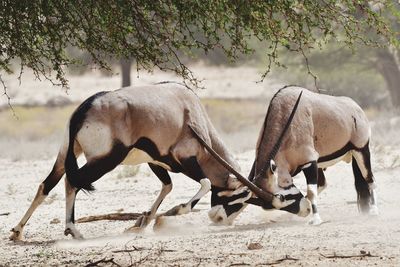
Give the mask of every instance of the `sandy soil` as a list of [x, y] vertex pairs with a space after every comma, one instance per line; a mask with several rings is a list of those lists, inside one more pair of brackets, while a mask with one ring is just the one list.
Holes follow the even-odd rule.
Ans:
[[[59, 184], [50, 194], [45, 204], [40, 207], [31, 219], [25, 229], [25, 241], [16, 243], [8, 241], [9, 229], [16, 224], [27, 208], [35, 193], [37, 186], [53, 165], [51, 160], [38, 160], [14, 162], [3, 159], [0, 163], [2, 167], [0, 174], [0, 213], [10, 212], [9, 216], [0, 216], [0, 265], [10, 266], [23, 265], [84, 265], [98, 260], [114, 258], [115, 262], [122, 265], [198, 266], [217, 265], [225, 266], [268, 265], [286, 257], [293, 258], [278, 263], [282, 265], [311, 266], [315, 265], [332, 266], [344, 266], [360, 264], [364, 266], [398, 266], [400, 262], [400, 223], [399, 196], [400, 185], [397, 181], [400, 167], [390, 168], [384, 162], [379, 163], [374, 160], [378, 185], [380, 216], [374, 217], [360, 215], [355, 204], [356, 197], [350, 164], [341, 163], [327, 170], [328, 188], [320, 195], [320, 211], [325, 223], [315, 227], [307, 225], [308, 220], [278, 211], [263, 211], [257, 207], [248, 207], [238, 218], [233, 226], [217, 226], [211, 225], [207, 215], [210, 198], [207, 194], [198, 205], [199, 212], [167, 219], [163, 227], [154, 232], [151, 225], [144, 234], [123, 234], [124, 229], [128, 228], [133, 222], [94, 222], [77, 225], [87, 239], [83, 241], [75, 241], [63, 236], [64, 204], [63, 182]], [[158, 181], [146, 166], [142, 166], [137, 176], [120, 178], [120, 167], [96, 183], [97, 192], [90, 194], [79, 193], [76, 208], [77, 217], [121, 211], [128, 212], [140, 212], [146, 210], [155, 198], [160, 186]], [[186, 201], [195, 194], [198, 185], [182, 175], [173, 175], [174, 189], [163, 204], [160, 210], [165, 210], [175, 205]], [[253, 151], [238, 155], [238, 159], [246, 174], [250, 168]], [[342, 256], [355, 256], [369, 253], [373, 256], [342, 258], [326, 258], [333, 255]], [[296, 181], [300, 188], [305, 189], [304, 177], [300, 176]], [[249, 243], [259, 243], [261, 248], [253, 250], [248, 248]]]
[[[328, 188], [320, 195], [319, 209], [324, 223], [319, 226], [307, 226], [308, 218], [300, 218], [280, 211], [264, 211], [257, 207], [248, 206], [231, 227], [211, 225], [207, 215], [210, 205], [210, 195], [205, 196], [196, 207], [199, 211], [186, 215], [167, 219], [161, 229], [154, 231], [151, 226], [143, 234], [123, 234], [124, 229], [132, 226], [134, 222], [113, 222], [105, 221], [79, 224], [78, 228], [85, 237], [85, 241], [76, 241], [64, 236], [64, 187], [62, 182], [51, 192], [44, 205], [38, 208], [25, 228], [24, 241], [14, 243], [8, 240], [10, 229], [17, 224], [32, 200], [39, 184], [50, 171], [54, 159], [41, 160], [24, 158], [15, 161], [10, 157], [0, 158], [0, 214], [9, 213], [0, 217], [0, 266], [46, 266], [50, 265], [83, 266], [103, 259], [112, 261], [123, 266], [133, 265], [154, 266], [254, 266], [260, 265], [327, 266], [400, 266], [400, 185], [398, 178], [400, 171], [400, 150], [395, 145], [385, 146], [374, 144], [372, 152], [374, 172], [378, 185], [380, 215], [376, 217], [365, 216], [358, 213], [351, 165], [341, 163], [327, 170]], [[134, 177], [126, 177], [124, 167], [119, 167], [94, 184], [98, 190], [92, 194], [79, 193], [76, 204], [76, 217], [117, 212], [141, 212], [147, 210], [155, 199], [161, 184], [145, 165], [140, 170]], [[208, 68], [201, 73], [208, 73], [208, 90], [203, 93], [208, 97], [257, 97], [269, 95], [273, 92], [264, 90], [272, 84], [257, 84], [253, 82], [259, 78], [256, 70], [243, 68], [231, 69]], [[46, 104], [66, 96], [61, 90], [37, 82], [23, 81], [23, 86], [18, 88], [14, 78], [7, 77], [16, 104]], [[95, 91], [118, 88], [119, 77], [104, 78], [96, 73], [89, 79], [72, 79], [69, 101], [79, 101]], [[174, 189], [161, 206], [160, 212], [191, 199], [200, 186], [182, 175], [173, 175]], [[248, 174], [253, 158], [254, 150], [236, 154], [244, 174]], [[377, 124], [381, 129], [380, 141], [398, 145], [398, 129], [389, 131]], [[166, 75], [143, 79], [146, 83], [162, 80], [170, 80], [171, 76]], [[301, 174], [294, 182], [305, 191], [305, 178]], [[89, 90], [72, 92], [73, 88], [85, 88]], [[23, 151], [24, 141], [15, 150]], [[226, 92], [221, 92], [219, 88], [231, 88]], [[47, 145], [43, 141], [36, 148]], [[110, 262], [101, 266], [114, 264]]]

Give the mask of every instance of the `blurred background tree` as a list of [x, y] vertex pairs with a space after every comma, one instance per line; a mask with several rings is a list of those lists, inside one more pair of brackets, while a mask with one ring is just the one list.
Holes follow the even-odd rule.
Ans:
[[[248, 54], [262, 55], [264, 59], [264, 70], [263, 78], [269, 73], [273, 64], [280, 65], [286, 60], [280, 60], [282, 53], [289, 61], [306, 62], [307, 71], [317, 57], [338, 59], [319, 51], [309, 54], [315, 48], [334, 47], [330, 49], [367, 45], [371, 47], [382, 45], [396, 44], [396, 36], [392, 30], [397, 30], [398, 12], [398, 4], [394, 1], [356, 1], [344, 0], [300, 1], [284, 0], [280, 1], [212, 0], [193, 0], [181, 1], [167, 0], [97, 1], [17, 1], [5, 0], [0, 3], [0, 45], [0, 72], [13, 72], [12, 62], [17, 59], [21, 76], [25, 67], [32, 69], [38, 78], [44, 78], [66, 87], [68, 83], [65, 75], [66, 67], [86, 64], [95, 65], [105, 69], [110, 68], [110, 62], [120, 62], [125, 72], [123, 81], [125, 85], [129, 83], [130, 63], [134, 61], [137, 69], [151, 70], [156, 67], [162, 70], [171, 70], [182, 76], [184, 80], [195, 85], [199, 82], [187, 66], [185, 60], [194, 56], [206, 57], [212, 52], [211, 58], [233, 62], [246, 58]], [[376, 68], [380, 72], [390, 88], [398, 84], [393, 74], [398, 70], [385, 63], [398, 59], [392, 52], [393, 46], [387, 46], [374, 54], [379, 59]], [[343, 64], [352, 64], [347, 60], [355, 57], [349, 56], [343, 59]], [[394, 105], [400, 105], [398, 100], [394, 100]], [[324, 61], [327, 70], [331, 66]], [[3, 83], [4, 91], [7, 86]]]

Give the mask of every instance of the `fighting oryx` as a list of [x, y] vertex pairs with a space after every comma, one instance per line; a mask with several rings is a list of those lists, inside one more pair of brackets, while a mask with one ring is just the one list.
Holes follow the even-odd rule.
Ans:
[[[361, 108], [351, 99], [347, 97], [339, 97], [315, 93], [300, 87], [289, 86], [281, 89], [275, 94], [271, 101], [257, 143], [256, 156], [249, 179], [265, 191], [274, 192], [277, 185], [281, 188], [290, 188], [293, 184], [292, 177], [303, 170], [307, 184], [307, 198], [311, 201], [313, 216], [309, 224], [317, 225], [322, 222], [317, 207], [317, 195], [326, 187], [326, 183], [323, 169], [333, 165], [342, 160], [348, 162], [352, 161], [352, 165], [358, 199], [358, 204], [360, 212], [369, 212], [374, 215], [378, 213], [374, 179], [371, 168], [369, 145], [371, 131], [367, 117]], [[285, 130], [283, 122], [288, 116], [288, 111], [294, 105], [299, 94], [303, 95], [290, 125]], [[273, 171], [265, 172], [265, 166], [270, 166]], [[283, 138], [279, 138], [282, 131], [287, 131]], [[278, 183], [273, 181], [277, 179]]]
[[[63, 142], [52, 170], [46, 179], [40, 184], [35, 197], [22, 219], [12, 230], [11, 240], [21, 239], [23, 228], [34, 211], [39, 206], [65, 173], [66, 209], [66, 222], [65, 235], [71, 234], [75, 238], [83, 238], [74, 225], [74, 208], [76, 195], [79, 190], [93, 190], [92, 183], [120, 164], [136, 165], [142, 163], [148, 163], [151, 169], [162, 183], [161, 191], [149, 211], [136, 221], [135, 227], [143, 229], [155, 216], [158, 208], [165, 197], [172, 189], [172, 183], [168, 171], [183, 173], [201, 184], [201, 188], [188, 202], [177, 206], [168, 211], [163, 215], [178, 215], [190, 212], [199, 200], [212, 189], [212, 206], [218, 206], [218, 213], [212, 211], [208, 214], [212, 220], [230, 223], [246, 205], [245, 201], [249, 199], [250, 190], [265, 203], [272, 203], [271, 208], [283, 209], [290, 204], [299, 206], [294, 212], [306, 217], [311, 208], [303, 203], [309, 202], [302, 196], [292, 201], [282, 199], [282, 195], [265, 192], [246, 179], [237, 180], [206, 151], [195, 136], [190, 128], [195, 129], [202, 139], [231, 165], [238, 169], [238, 165], [219, 137], [198, 97], [190, 89], [175, 83], [162, 83], [156, 85], [124, 88], [119, 90], [97, 93], [82, 103], [71, 116]], [[77, 158], [82, 153], [88, 161], [82, 166], [78, 167]], [[224, 192], [244, 192], [244, 195], [233, 193], [228, 198]]]
[[[302, 170], [305, 174], [307, 185], [307, 198], [311, 201], [313, 216], [309, 224], [316, 225], [323, 223], [317, 210], [317, 194], [327, 187], [323, 169], [333, 165], [342, 160], [352, 163], [359, 208], [361, 212], [369, 212], [374, 215], [378, 213], [374, 179], [371, 168], [369, 147], [370, 133], [369, 123], [362, 109], [351, 99], [347, 97], [337, 97], [315, 93], [303, 88], [291, 86], [286, 86], [277, 92], [271, 100], [257, 143], [255, 160], [248, 178], [258, 187], [267, 192], [284, 192], [281, 196], [287, 201], [296, 196], [298, 189], [294, 186], [292, 178]], [[216, 152], [203, 141], [204, 146], [228, 169], [234, 174], [234, 168], [218, 156]], [[260, 202], [260, 198], [250, 198], [245, 202], [262, 206], [266, 208], [273, 208], [266, 202]], [[294, 203], [286, 206], [284, 210], [291, 211], [300, 207]], [[223, 214], [225, 209], [215, 206], [213, 212], [217, 214]], [[233, 197], [228, 192], [226, 197]]]

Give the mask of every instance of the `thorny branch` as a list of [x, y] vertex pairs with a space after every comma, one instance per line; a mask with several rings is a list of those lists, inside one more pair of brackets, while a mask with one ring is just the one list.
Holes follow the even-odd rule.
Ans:
[[[272, 63], [279, 65], [277, 58], [281, 51], [297, 52], [293, 47], [309, 48], [316, 43], [322, 43], [334, 40], [351, 46], [355, 43], [370, 45], [396, 40], [395, 33], [390, 27], [384, 16], [391, 9], [375, 11], [367, 4], [362, 4], [358, 1], [216, 1], [211, 0], [197, 1], [145, 1], [121, 1], [116, 4], [111, 4], [100, 1], [83, 1], [78, 5], [70, 1], [29, 1], [22, 5], [17, 1], [3, 1], [0, 16], [2, 18], [0, 42], [0, 71], [11, 71], [11, 65], [16, 58], [21, 60], [21, 77], [23, 67], [29, 67], [38, 79], [42, 77], [52, 82], [56, 81], [63, 86], [67, 86], [68, 82], [65, 76], [66, 67], [79, 63], [79, 57], [66, 53], [67, 47], [76, 47], [90, 55], [91, 64], [104, 68], [109, 68], [111, 58], [134, 58], [138, 68], [149, 70], [156, 68], [173, 71], [194, 86], [198, 86], [198, 81], [182, 60], [183, 55], [190, 56], [199, 52], [207, 54], [211, 50], [220, 49], [229, 60], [234, 61], [242, 54], [251, 54], [256, 50], [250, 46], [253, 39], [271, 46], [267, 54], [269, 65], [264, 77], [269, 72]], [[7, 99], [6, 86], [2, 83]], [[54, 80], [47, 75], [53, 75]], [[314, 77], [308, 67], [310, 75]]]
[[1, 74], [0, 75], [0, 83], [2, 84], [3, 90], [3, 97], [4, 95], [7, 99], [7, 103], [9, 107], [12, 112], [14, 117], [17, 118], [17, 116], [13, 107], [11, 104], [11, 98], [8, 93], [8, 89], [5, 83]]

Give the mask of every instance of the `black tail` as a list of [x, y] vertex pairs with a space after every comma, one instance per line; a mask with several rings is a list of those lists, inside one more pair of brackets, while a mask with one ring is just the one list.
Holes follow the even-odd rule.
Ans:
[[369, 207], [371, 195], [369, 190], [369, 186], [367, 182], [363, 177], [360, 169], [354, 157], [352, 157], [352, 167], [355, 180], [355, 185], [357, 192], [357, 199], [359, 210], [363, 213], [365, 213], [369, 211]]
[[78, 189], [82, 189], [90, 191], [94, 190], [94, 188], [88, 180], [87, 178], [81, 176], [79, 172], [80, 172], [74, 152], [74, 147], [75, 139], [77, 134], [81, 128], [86, 116], [87, 111], [91, 108], [93, 101], [98, 97], [103, 95], [108, 92], [100, 92], [86, 99], [75, 111], [71, 117], [69, 127], [69, 141], [67, 153], [65, 163], [65, 168], [66, 176], [70, 184]]

